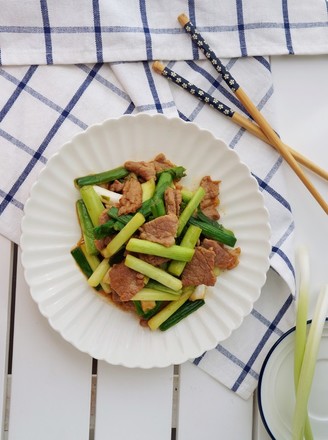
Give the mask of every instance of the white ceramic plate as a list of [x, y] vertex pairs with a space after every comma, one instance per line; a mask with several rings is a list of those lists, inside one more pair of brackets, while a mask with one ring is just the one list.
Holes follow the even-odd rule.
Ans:
[[[295, 327], [282, 336], [274, 345], [268, 354], [262, 368], [259, 381], [258, 394], [259, 408], [263, 423], [272, 439], [281, 440], [289, 440], [293, 437], [291, 427], [295, 402], [293, 366]], [[328, 322], [326, 320], [323, 332], [313, 381], [309, 401], [308, 412], [314, 438], [317, 440], [327, 440], [328, 436]]]
[[[130, 367], [161, 367], [182, 362], [200, 355], [228, 337], [242, 322], [259, 296], [269, 267], [269, 256], [270, 252], [268, 214], [256, 181], [234, 151], [207, 131], [199, 129], [195, 124], [185, 122], [178, 118], [167, 118], [161, 115], [137, 115], [111, 119], [91, 127], [68, 142], [52, 157], [32, 188], [30, 198], [26, 204], [22, 228], [22, 260], [32, 297], [37, 303], [42, 314], [47, 317], [52, 327], [76, 347], [98, 359]], [[75, 201], [78, 197], [78, 192], [73, 185], [73, 178], [119, 166], [127, 160], [150, 160], [161, 151], [172, 161], [187, 168], [188, 176], [183, 181], [191, 187], [197, 185], [204, 174], [221, 180], [221, 205], [222, 223], [235, 232], [242, 250], [239, 267], [222, 275], [214, 288], [210, 289], [205, 306], [171, 329], [165, 332], [153, 332], [140, 326], [134, 317], [99, 298], [87, 284], [69, 253], [80, 236], [75, 210]]]

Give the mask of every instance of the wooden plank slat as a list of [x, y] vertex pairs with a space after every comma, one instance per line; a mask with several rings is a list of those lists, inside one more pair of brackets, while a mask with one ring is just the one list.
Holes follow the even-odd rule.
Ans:
[[80, 352], [62, 339], [60, 335], [51, 328], [48, 322], [40, 313], [36, 305], [29, 294], [29, 290], [24, 280], [22, 266], [18, 261], [17, 276], [16, 302], [11, 399], [9, 422], [9, 440], [24, 440], [28, 439], [39, 440], [70, 440], [74, 439], [85, 440], [89, 439], [90, 401], [91, 391], [91, 358], [87, 355]]
[[0, 436], [1, 440], [4, 434], [6, 393], [7, 375], [7, 362], [9, 338], [10, 316], [10, 301], [12, 264], [13, 244], [7, 239], [0, 235], [0, 418], [1, 416], [0, 425], [1, 429]]
[[98, 362], [98, 375], [95, 431], [95, 440], [117, 439], [122, 440], [167, 440], [171, 438], [173, 379], [173, 367], [158, 369], [130, 369], [117, 366], [112, 366], [104, 362]]
[[180, 366], [179, 403], [179, 409], [178, 407], [179, 419], [177, 429], [177, 440], [221, 439], [238, 440], [252, 440], [252, 425], [253, 399], [244, 400], [214, 379], [209, 375], [193, 365], [194, 364], [188, 362]]

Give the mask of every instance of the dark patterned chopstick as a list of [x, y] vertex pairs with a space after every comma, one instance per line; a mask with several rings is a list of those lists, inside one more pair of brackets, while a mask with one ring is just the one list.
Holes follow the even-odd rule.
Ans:
[[231, 90], [235, 92], [239, 89], [239, 85], [216, 55], [194, 25], [185, 14], [181, 14], [178, 18], [179, 22], [184, 28], [187, 33], [191, 36], [193, 43], [197, 45], [198, 47], [203, 53], [207, 59], [211, 62], [213, 66], [221, 75], [223, 79]]
[[[216, 98], [213, 97], [205, 91], [193, 84], [183, 77], [164, 65], [160, 61], [155, 61], [153, 64], [154, 71], [162, 75], [203, 102], [221, 113], [243, 128], [263, 141], [270, 144], [268, 139], [259, 127], [255, 123], [238, 113]], [[308, 159], [290, 147], [286, 146], [298, 162], [323, 178], [328, 180], [328, 172], [312, 162]]]
[[158, 61], [153, 62], [153, 68], [156, 72], [161, 74], [169, 80], [173, 82], [193, 95], [225, 115], [225, 116], [232, 117], [234, 113], [232, 109], [217, 99], [213, 97], [205, 91], [195, 85], [191, 83], [180, 75], [175, 72]]
[[275, 147], [309, 191], [322, 208], [328, 215], [328, 205], [298, 164], [289, 149], [282, 141], [262, 114], [251, 100], [246, 93], [233, 77], [226, 69], [222, 63], [194, 25], [185, 14], [181, 14], [178, 18], [179, 22], [184, 28], [187, 33], [191, 36], [192, 40], [221, 75], [223, 79], [261, 129], [271, 145]]

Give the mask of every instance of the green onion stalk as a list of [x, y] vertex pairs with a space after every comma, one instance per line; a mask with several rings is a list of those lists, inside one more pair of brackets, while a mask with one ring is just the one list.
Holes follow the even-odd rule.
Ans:
[[[304, 247], [298, 249], [297, 255], [299, 266], [299, 282], [298, 295], [296, 299], [297, 303], [296, 312], [295, 345], [294, 350], [294, 379], [295, 393], [297, 393], [300, 373], [303, 361], [307, 335], [307, 322], [309, 298], [309, 288], [310, 272], [309, 257], [307, 251]], [[306, 440], [314, 440], [308, 415], [307, 413], [304, 428], [304, 436]]]
[[296, 399], [293, 418], [292, 440], [302, 440], [303, 436], [307, 412], [308, 401], [314, 376], [319, 347], [324, 326], [328, 311], [328, 284], [322, 288], [319, 294], [309, 331], [304, 353], [303, 360], [300, 372], [296, 395]]

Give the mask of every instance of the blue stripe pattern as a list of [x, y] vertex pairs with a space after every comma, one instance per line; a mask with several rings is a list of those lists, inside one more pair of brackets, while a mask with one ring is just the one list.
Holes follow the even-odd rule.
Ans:
[[[90, 13], [90, 23], [86, 22], [87, 14], [82, 14], [81, 25], [70, 26], [58, 24], [58, 16], [52, 20], [49, 0], [40, 0], [42, 23], [38, 23], [37, 18], [33, 19], [33, 25], [12, 25], [4, 23], [0, 27], [0, 32], [8, 34], [42, 34], [44, 38], [45, 53], [43, 55], [42, 47], [38, 48], [36, 42], [35, 56], [45, 57], [46, 64], [54, 64], [54, 51], [59, 62], [61, 62], [61, 49], [65, 44], [85, 56], [80, 62], [101, 62], [113, 60], [104, 60], [103, 47], [103, 34], [143, 34], [145, 38], [145, 45], [140, 50], [140, 45], [136, 48], [139, 58], [142, 50], [146, 50], [146, 60], [153, 60], [153, 35], [180, 35], [183, 31], [173, 19], [171, 27], [163, 27], [159, 22], [158, 13], [153, 10], [151, 2], [147, 4], [146, 0], [138, 0], [142, 25], [138, 21], [139, 17], [131, 17], [130, 24], [126, 25], [123, 20], [121, 24], [111, 24], [112, 18], [116, 16], [116, 10], [112, 14], [110, 2], [101, 9], [99, 0], [92, 0], [92, 14]], [[205, 33], [215, 33], [218, 42], [221, 34], [237, 34], [231, 38], [231, 46], [234, 53], [230, 56], [248, 56], [252, 50], [257, 52], [261, 50], [261, 45], [257, 46], [255, 42], [257, 38], [264, 43], [269, 39], [276, 48], [275, 52], [295, 54], [292, 36], [297, 40], [298, 52], [303, 49], [299, 47], [302, 40], [312, 45], [315, 53], [316, 47], [315, 36], [309, 32], [309, 36], [311, 40], [307, 40], [307, 31], [314, 29], [326, 29], [328, 25], [326, 18], [327, 0], [320, 11], [320, 5], [315, 5], [316, 17], [311, 21], [307, 21], [307, 17], [300, 19], [300, 12], [296, 5], [289, 4], [287, 0], [281, 0], [281, 2], [273, 2], [272, 21], [268, 21], [263, 14], [263, 20], [253, 21], [247, 21], [245, 17], [251, 17], [250, 12], [252, 5], [242, 0], [235, 0], [236, 22], [223, 25], [207, 25], [204, 21], [204, 12], [208, 6], [201, 7], [195, 0], [188, 0], [186, 12], [193, 23], [198, 22], [198, 31]], [[74, 38], [72, 47], [69, 41], [64, 38], [71, 34], [94, 34], [95, 45], [82, 51]], [[112, 38], [113, 44], [105, 54], [110, 57], [111, 53], [116, 54], [115, 38]], [[191, 46], [192, 59], [199, 60], [199, 53], [195, 47]], [[2, 47], [0, 54], [0, 64], [5, 57], [7, 47]], [[13, 57], [11, 48], [15, 47], [13, 42], [9, 42], [8, 53]], [[53, 34], [62, 35], [62, 39], [56, 38], [54, 41]], [[284, 32], [285, 42], [281, 42], [281, 31]], [[264, 31], [276, 29], [275, 33]], [[198, 8], [202, 9], [202, 17]], [[58, 26], [50, 26], [52, 22]], [[168, 44], [162, 44], [163, 49]], [[293, 30], [301, 31], [296, 34]], [[167, 47], [163, 52], [167, 54]], [[80, 8], [84, 6], [83, 0]], [[256, 32], [251, 35], [252, 30]], [[72, 13], [76, 12], [72, 8]], [[58, 44], [58, 49], [54, 46]]]
[[156, 109], [159, 113], [163, 113], [163, 109], [158, 94], [149, 64], [145, 62], [143, 64], [150, 90], [153, 97]]
[[[195, 7], [195, 3], [194, 0], [188, 0], [188, 9], [189, 13], [188, 15], [192, 23], [194, 23], [195, 26], [197, 26], [196, 19]], [[193, 58], [194, 60], [198, 60], [199, 58], [199, 52], [196, 46], [191, 43]]]
[[270, 72], [271, 72], [271, 66], [269, 62], [265, 57], [261, 56], [255, 56], [254, 59], [258, 61], [261, 64]]
[[[0, 128], [0, 136], [8, 141], [16, 147], [31, 156], [34, 156], [35, 152], [35, 150], [34, 150], [19, 140], [14, 137], [10, 134], [4, 130]], [[42, 154], [39, 158], [39, 161], [44, 164], [46, 164], [47, 160]]]
[[[266, 318], [259, 311], [254, 308], [253, 309], [251, 312], [252, 317], [253, 316], [264, 325], [268, 327], [268, 329], [271, 325], [271, 321]], [[281, 330], [277, 327], [276, 326], [273, 330], [273, 332], [277, 334], [278, 337], [282, 336], [283, 332], [282, 330]]]
[[42, 15], [43, 23], [43, 29], [45, 41], [46, 53], [46, 60], [47, 64], [53, 64], [52, 45], [51, 36], [51, 32], [49, 16], [48, 11], [47, 0], [40, 0], [41, 11]]
[[0, 122], [2, 121], [9, 111], [17, 99], [24, 89], [26, 87], [27, 83], [35, 72], [37, 68], [37, 66], [32, 66], [28, 68], [28, 69], [22, 80], [18, 83], [16, 88], [15, 90], [6, 103], [0, 112]]
[[289, 296], [277, 314], [272, 322], [269, 322], [269, 326], [267, 330], [258, 344], [256, 348], [250, 357], [247, 363], [244, 367], [241, 373], [237, 379], [232, 387], [231, 386], [232, 391], [237, 391], [250, 371], [255, 361], [258, 357], [259, 353], [263, 350], [263, 348], [270, 337], [289, 308], [293, 301], [293, 296], [289, 294]]
[[34, 154], [32, 158], [27, 164], [23, 171], [3, 200], [0, 205], [0, 214], [2, 214], [7, 205], [13, 201], [15, 195], [21, 186], [25, 181], [31, 171], [40, 159], [47, 146], [52, 139], [58, 131], [65, 120], [69, 114], [83, 94], [101, 67], [101, 64], [97, 64], [88, 75], [71, 99], [48, 133], [36, 152]]
[[[95, 29], [94, 26], [51, 26], [51, 34], [74, 34], [79, 33], [83, 34], [94, 33]], [[44, 27], [38, 26], [30, 26], [0, 25], [0, 33], [29, 33], [44, 34]], [[103, 25], [99, 27], [102, 34], [123, 33], [144, 33], [144, 27], [138, 26], [109, 26]], [[205, 33], [216, 33], [229, 32], [231, 33], [238, 32], [240, 27], [238, 24], [234, 25], [212, 25], [214, 26], [198, 25], [198, 31]], [[243, 23], [242, 28], [244, 30], [279, 29], [284, 29], [286, 25], [282, 22], [253, 22], [249, 23]], [[328, 27], [327, 21], [302, 22], [289, 22], [289, 29], [294, 30], [321, 28], [324, 29]], [[158, 35], [161, 34], [174, 35], [184, 33], [179, 27], [166, 28], [148, 27], [149, 33]]]
[[143, 31], [145, 35], [146, 51], [147, 60], [151, 60], [152, 58], [152, 44], [151, 33], [148, 25], [148, 21], [146, 9], [146, 1], [144, 0], [139, 0], [139, 4], [140, 8], [141, 18], [143, 26]]
[[253, 175], [256, 179], [258, 182], [259, 186], [261, 190], [265, 190], [267, 192], [273, 197], [282, 205], [289, 211], [291, 212], [291, 208], [289, 203], [282, 195], [278, 193], [263, 180], [257, 176], [255, 175]]
[[96, 46], [97, 62], [102, 64], [103, 60], [103, 49], [102, 44], [101, 27], [100, 14], [99, 5], [99, 1], [97, 0], [93, 0], [93, 6], [94, 24], [95, 40]]
[[124, 114], [132, 114], [135, 109], [135, 106], [133, 102], [131, 102], [125, 111]]
[[245, 33], [245, 28], [243, 14], [243, 4], [242, 0], [236, 0], [237, 17], [238, 25], [238, 32], [240, 44], [241, 54], [243, 56], [247, 56], [246, 40]]
[[[63, 113], [63, 108], [59, 106], [45, 96], [38, 92], [27, 84], [24, 80], [21, 81], [16, 78], [3, 69], [0, 69], [0, 76], [6, 79], [10, 82], [14, 84], [18, 87], [22, 89], [23, 88], [25, 93], [29, 94], [50, 108], [54, 110], [59, 113]], [[72, 114], [69, 114], [67, 118], [75, 124], [84, 130], [87, 128], [87, 124], [86, 124]], [[32, 66], [31, 68], [35, 70], [37, 66]], [[15, 93], [17, 94], [18, 90], [16, 89]], [[5, 110], [3, 108], [2, 112]]]
[[[94, 79], [101, 84], [113, 92], [118, 96], [127, 101], [130, 101], [130, 97], [121, 89], [106, 79], [98, 73], [96, 73]], [[80, 64], [76, 66], [83, 71], [88, 74], [90, 73], [92, 69], [88, 66], [84, 64]]]
[[[24, 207], [24, 206], [21, 202], [17, 201], [14, 197], [13, 199], [12, 197], [11, 204], [17, 208], [21, 211], [23, 211]], [[0, 189], [0, 197], [2, 197], [3, 199], [8, 195], [5, 192]]]
[[[273, 246], [272, 248], [272, 252], [275, 253], [280, 256], [294, 276], [295, 279], [295, 273], [294, 268], [290, 260], [282, 250], [282, 249], [276, 246]], [[289, 231], [290, 233], [292, 232], [290, 231]]]
[[294, 54], [291, 35], [289, 20], [288, 5], [288, 0], [282, 0], [282, 8], [284, 24], [286, 43], [287, 48], [289, 54]]

